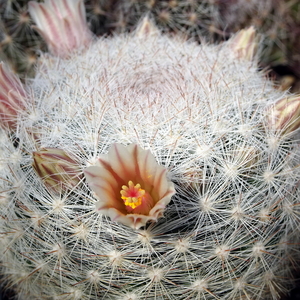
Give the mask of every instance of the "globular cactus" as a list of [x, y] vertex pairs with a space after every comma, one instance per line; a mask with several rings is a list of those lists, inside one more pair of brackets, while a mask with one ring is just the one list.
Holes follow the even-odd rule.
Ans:
[[[300, 172], [299, 125], [300, 97], [276, 90], [262, 72], [258, 72], [255, 52], [257, 45], [253, 28], [242, 31], [222, 45], [216, 46], [186, 42], [182, 38], [163, 35], [146, 17], [133, 34], [93, 39], [84, 22], [84, 12], [81, 0], [63, 0], [55, 9], [56, 1], [50, 0], [44, 6], [30, 3], [30, 11], [53, 54], [41, 55], [34, 80], [29, 78], [23, 87], [14, 74], [2, 65], [0, 118], [1, 122], [0, 165], [0, 234], [1, 271], [7, 287], [14, 289], [19, 299], [127, 299], [278, 299], [293, 287], [293, 274], [299, 264], [299, 188]], [[45, 27], [49, 20], [55, 20], [55, 26]], [[60, 43], [53, 43], [53, 32]]]

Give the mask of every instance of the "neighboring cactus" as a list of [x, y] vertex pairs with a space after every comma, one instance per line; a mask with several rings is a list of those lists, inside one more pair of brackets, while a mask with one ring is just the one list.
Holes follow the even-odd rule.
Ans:
[[0, 55], [1, 59], [6, 60], [15, 72], [26, 75], [32, 75], [33, 71], [32, 69], [36, 62], [38, 51], [45, 50], [45, 45], [37, 33], [31, 28], [32, 22], [27, 9], [27, 0], [22, 1], [10, 0], [5, 0], [0, 2]]
[[[60, 56], [42, 55], [35, 78], [26, 82], [26, 102], [13, 127], [2, 126], [0, 134], [0, 234], [1, 272], [8, 288], [14, 289], [21, 300], [153, 299], [278, 299], [293, 287], [293, 273], [299, 264], [300, 169], [299, 128], [299, 98], [274, 89], [263, 73], [258, 73], [254, 51], [256, 47], [253, 28], [243, 31], [221, 46], [199, 45], [162, 34], [145, 18], [135, 33], [76, 44], [67, 56], [60, 55], [59, 47], [50, 50]], [[65, 0], [69, 6], [73, 0]]]

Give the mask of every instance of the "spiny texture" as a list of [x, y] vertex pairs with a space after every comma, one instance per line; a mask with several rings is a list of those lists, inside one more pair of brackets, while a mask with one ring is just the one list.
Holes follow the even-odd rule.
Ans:
[[[268, 122], [269, 108], [286, 95], [274, 89], [257, 68], [257, 63], [237, 58], [232, 39], [220, 46], [198, 45], [150, 31], [98, 39], [85, 52], [75, 53], [66, 59], [46, 55], [42, 56], [34, 79], [27, 81], [27, 106], [18, 116], [16, 132], [1, 131], [0, 167], [0, 233], [1, 271], [8, 287], [15, 289], [20, 299], [81, 299], [132, 299], [278, 299], [293, 287], [292, 274], [299, 261], [299, 188], [300, 170], [299, 141], [295, 136], [273, 128]], [[113, 143], [126, 145], [136, 144], [152, 153], [158, 164], [168, 169], [168, 179], [175, 183], [176, 192], [161, 218], [137, 230], [112, 220], [96, 210], [97, 198], [82, 175], [58, 191], [50, 187], [48, 177], [41, 179], [32, 166], [34, 152], [57, 148], [63, 157], [70, 156], [70, 162], [76, 161], [80, 173], [95, 163], [98, 157], [106, 154]], [[63, 171], [55, 177], [62, 181]]]
[[[157, 0], [137, 1], [117, 0], [109, 18], [107, 20], [116, 31], [125, 31], [130, 30], [135, 27], [139, 19], [146, 13], [151, 13], [162, 31], [182, 34], [198, 39], [205, 38], [206, 40], [215, 42], [226, 39], [232, 34], [248, 26], [253, 25], [264, 37], [264, 51], [261, 57], [261, 64], [273, 67], [279, 65], [287, 65], [291, 70], [293, 75], [287, 85], [282, 81], [282, 88], [289, 88], [300, 75], [299, 42], [300, 22], [299, 24], [300, 5], [299, 1], [264, 0], [266, 1], [252, 0], [201, 0], [195, 1], [187, 0], [155, 1]], [[298, 85], [295, 90], [300, 90]]]

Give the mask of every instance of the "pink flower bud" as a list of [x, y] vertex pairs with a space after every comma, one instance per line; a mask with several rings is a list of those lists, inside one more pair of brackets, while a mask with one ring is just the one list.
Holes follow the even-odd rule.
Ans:
[[138, 228], [145, 225], [149, 221], [155, 221], [162, 216], [166, 206], [170, 201], [173, 194], [175, 193], [174, 184], [168, 180], [165, 168], [157, 163], [154, 157], [149, 150], [145, 150], [134, 143], [126, 147], [120, 144], [113, 144], [107, 155], [102, 155], [98, 160], [96, 165], [88, 167], [84, 172], [88, 183], [90, 187], [94, 192], [98, 200], [96, 204], [96, 209], [101, 213], [110, 217], [113, 221], [117, 221], [133, 228]]
[[276, 131], [280, 131], [281, 134], [288, 134], [294, 131], [300, 127], [300, 95], [288, 97], [282, 99], [278, 101], [272, 106], [267, 110], [267, 127]]
[[45, 40], [51, 53], [64, 58], [68, 56], [70, 51], [81, 48], [89, 44], [92, 39], [92, 35], [88, 28], [85, 17], [85, 10], [82, 0], [45, 0], [45, 3], [29, 2], [29, 12], [36, 25], [34, 27], [42, 36]]
[[232, 45], [232, 49], [234, 52], [237, 58], [242, 59], [244, 59], [250, 61], [252, 60], [256, 53], [258, 44], [254, 37], [256, 37], [255, 30], [253, 26], [252, 26], [247, 29], [244, 29], [239, 32], [231, 39]]
[[2, 61], [0, 64], [0, 121], [3, 126], [10, 129], [15, 129], [17, 116], [20, 112], [24, 110], [26, 93], [20, 80]]
[[46, 186], [51, 189], [59, 193], [64, 189], [71, 189], [77, 185], [80, 180], [80, 165], [63, 150], [55, 148], [44, 148], [37, 152], [33, 152], [33, 160], [34, 158], [33, 167], [36, 172], [43, 181]]

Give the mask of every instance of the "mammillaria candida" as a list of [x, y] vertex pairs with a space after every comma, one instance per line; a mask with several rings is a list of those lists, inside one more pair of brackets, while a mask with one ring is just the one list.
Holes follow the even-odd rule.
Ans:
[[[66, 56], [42, 55], [35, 78], [26, 82], [26, 101], [13, 129], [1, 127], [0, 171], [1, 213], [1, 270], [8, 287], [13, 288], [21, 299], [277, 299], [292, 287], [292, 274], [298, 263], [300, 151], [297, 137], [299, 112], [296, 104], [300, 97], [277, 91], [258, 70], [253, 49], [253, 28], [219, 46], [200, 45], [160, 34], [145, 18], [135, 34], [102, 38], [75, 46]], [[285, 98], [287, 105], [280, 105]]]

